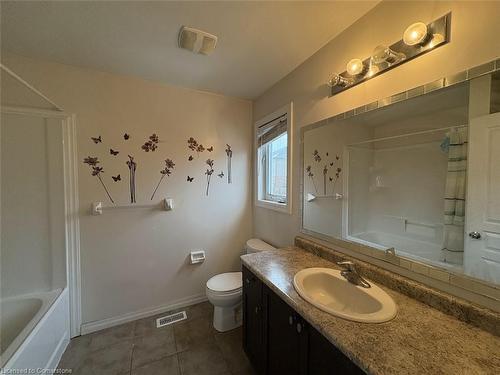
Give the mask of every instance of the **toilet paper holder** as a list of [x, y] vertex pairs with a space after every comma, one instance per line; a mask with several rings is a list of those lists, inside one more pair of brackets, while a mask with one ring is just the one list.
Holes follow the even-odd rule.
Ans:
[[194, 264], [203, 263], [205, 260], [205, 251], [201, 250], [197, 251], [191, 251], [190, 254], [190, 264]]

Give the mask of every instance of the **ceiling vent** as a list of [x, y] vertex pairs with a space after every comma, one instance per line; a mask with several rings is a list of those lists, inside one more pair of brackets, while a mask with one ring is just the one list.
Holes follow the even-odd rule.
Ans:
[[199, 54], [208, 55], [213, 52], [216, 46], [217, 42], [217, 36], [211, 34], [204, 31], [185, 26], [182, 26], [179, 33], [178, 42], [179, 47]]

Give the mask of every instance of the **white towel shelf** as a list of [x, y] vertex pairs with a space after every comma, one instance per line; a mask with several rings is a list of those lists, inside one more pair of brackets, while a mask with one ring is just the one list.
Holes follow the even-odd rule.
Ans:
[[123, 205], [103, 206], [102, 202], [93, 202], [91, 208], [91, 215], [96, 216], [102, 215], [106, 211], [122, 210], [131, 209], [158, 209], [166, 211], [169, 211], [173, 210], [173, 198], [163, 198], [159, 203], [138, 205], [134, 204]]
[[332, 195], [316, 195], [311, 193], [307, 193], [307, 201], [309, 202], [313, 201], [317, 199], [332, 199], [339, 200], [343, 198], [343, 194], [336, 193]]

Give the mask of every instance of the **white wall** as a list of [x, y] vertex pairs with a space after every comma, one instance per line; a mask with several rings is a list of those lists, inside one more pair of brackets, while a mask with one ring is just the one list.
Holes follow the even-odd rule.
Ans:
[[[324, 119], [345, 111], [400, 92], [494, 59], [500, 55], [500, 45], [497, 40], [500, 33], [500, 24], [497, 19], [500, 12], [500, 2], [467, 2], [463, 1], [447, 2], [436, 1], [390, 2], [381, 3], [271, 88], [254, 102], [253, 117], [256, 121], [290, 101], [294, 101], [294, 127], [297, 135], [301, 127]], [[346, 62], [355, 57], [363, 58], [370, 55], [374, 47], [380, 44], [389, 44], [401, 38], [403, 32], [408, 25], [416, 21], [429, 22], [451, 11], [452, 13], [451, 42], [444, 46], [369, 81], [330, 98], [326, 82], [331, 73], [344, 71]], [[294, 154], [293, 215], [287, 215], [256, 207], [254, 211], [255, 235], [278, 245], [292, 244], [294, 236], [300, 231], [299, 200], [299, 137], [295, 136]]]
[[[245, 242], [252, 235], [251, 194], [251, 102], [137, 79], [4, 54], [3, 62], [49, 97], [66, 111], [77, 115], [79, 159], [89, 156], [99, 156], [104, 168], [103, 178], [117, 204], [128, 204], [128, 169], [125, 163], [127, 153], [135, 155], [137, 163], [137, 204], [150, 203], [149, 197], [159, 178], [164, 159], [171, 158], [176, 164], [172, 175], [165, 180], [158, 190], [154, 203], [166, 195], [174, 199], [175, 207], [172, 212], [147, 209], [125, 209], [105, 212], [101, 217], [90, 216], [89, 212], [92, 201], [102, 201], [105, 206], [110, 204], [97, 179], [91, 176], [89, 167], [80, 162], [79, 175], [83, 323], [170, 304], [179, 300], [204, 296], [206, 279], [217, 273], [239, 269], [239, 257]], [[205, 152], [193, 161], [188, 163], [189, 152], [186, 140], [193, 136], [206, 146], [214, 145], [214, 153]], [[233, 184], [216, 176], [222, 169], [226, 174], [226, 142], [233, 147]], [[187, 264], [187, 257], [191, 249], [206, 249], [207, 259], [203, 265], [192, 266]], [[205, 160], [209, 157], [216, 160], [209, 197], [205, 196]], [[155, 153], [145, 153], [139, 148], [152, 133], [158, 134], [161, 141]], [[120, 153], [116, 158], [109, 155], [109, 148], [119, 149]], [[111, 176], [121, 173], [121, 183], [112, 183]], [[94, 144], [90, 138], [100, 135], [103, 140], [102, 144]], [[122, 139], [125, 132], [132, 136], [127, 143]], [[186, 181], [187, 175], [196, 177], [192, 184]]]

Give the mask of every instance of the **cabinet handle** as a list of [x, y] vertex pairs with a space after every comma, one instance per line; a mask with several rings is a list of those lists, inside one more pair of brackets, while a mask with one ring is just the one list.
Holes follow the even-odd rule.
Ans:
[[297, 333], [298, 333], [300, 334], [302, 330], [302, 326], [300, 322], [298, 322], [296, 327]]
[[257, 305], [255, 308], [255, 314], [258, 314], [259, 310], [259, 308]]
[[250, 282], [249, 278], [246, 278], [245, 280], [248, 285]]
[[289, 322], [290, 327], [292, 324], [293, 326], [293, 317], [294, 316], [290, 315], [288, 320]]

